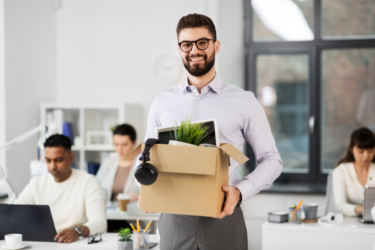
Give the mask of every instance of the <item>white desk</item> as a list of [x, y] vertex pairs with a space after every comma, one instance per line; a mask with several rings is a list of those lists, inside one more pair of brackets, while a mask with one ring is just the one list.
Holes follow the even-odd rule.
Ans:
[[358, 222], [356, 218], [352, 218], [346, 217], [343, 224], [338, 227], [328, 227], [322, 226], [317, 223], [310, 224], [304, 223], [297, 225], [286, 223], [280, 223], [282, 224], [265, 222], [262, 226], [262, 250], [286, 250], [294, 249], [315, 250], [317, 249], [322, 250], [327, 249], [354, 250], [358, 249], [363, 250], [373, 250], [375, 239], [375, 224], [363, 224]]
[[[60, 250], [64, 249], [77, 250], [93, 250], [91, 249], [98, 250], [118, 250], [118, 246], [117, 244], [113, 247], [107, 248], [109, 247], [105, 247], [101, 248], [93, 245], [87, 245], [87, 247], [71, 247], [74, 246], [66, 243], [60, 243], [40, 242], [36, 242], [30, 241], [28, 242], [27, 242], [29, 247], [24, 249], [41, 250], [56, 250], [54, 249]], [[117, 234], [112, 234], [108, 233], [102, 235], [103, 241], [105, 240], [109, 240], [118, 241], [118, 237], [119, 238]], [[158, 242], [157, 236], [152, 234], [151, 233], [150, 238], [149, 237], [150, 242]], [[151, 249], [152, 250], [160, 250], [160, 248], [158, 244], [157, 246]], [[87, 238], [83, 239], [83, 240], [87, 242]]]
[[160, 216], [160, 214], [154, 214], [136, 215], [131, 215], [118, 209], [119, 208], [114, 209], [110, 208], [112, 209], [107, 209], [107, 220], [144, 220], [148, 222], [150, 220], [154, 221], [158, 221]]

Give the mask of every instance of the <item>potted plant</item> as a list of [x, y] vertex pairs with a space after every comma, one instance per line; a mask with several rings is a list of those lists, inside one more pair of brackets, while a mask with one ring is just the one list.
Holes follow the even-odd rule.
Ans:
[[131, 240], [132, 233], [130, 229], [128, 228], [124, 228], [119, 231], [120, 240], [119, 238], [119, 246], [118, 250], [133, 250], [133, 246], [132, 239]]
[[[168, 144], [173, 145], [200, 146], [198, 145], [203, 141], [208, 138], [208, 134], [207, 129], [208, 131], [209, 127], [204, 125], [205, 124], [196, 123], [192, 124], [190, 120], [187, 117], [186, 120], [181, 122], [181, 126], [174, 126], [174, 139], [176, 140], [170, 140]], [[171, 136], [173, 139], [172, 135]]]

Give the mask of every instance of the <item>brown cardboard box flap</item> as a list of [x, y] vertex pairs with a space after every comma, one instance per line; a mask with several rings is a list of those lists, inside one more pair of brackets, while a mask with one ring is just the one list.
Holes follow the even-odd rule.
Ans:
[[150, 155], [150, 163], [156, 167], [160, 172], [177, 173], [190, 174], [213, 175], [217, 174], [216, 173], [217, 154], [220, 152], [217, 148], [207, 148], [192, 146], [178, 146], [162, 144], [157, 144], [151, 148]]
[[222, 150], [235, 160], [237, 162], [240, 164], [242, 164], [248, 161], [250, 159], [242, 153], [236, 148], [231, 144], [229, 143], [226, 144], [220, 146], [221, 151]]

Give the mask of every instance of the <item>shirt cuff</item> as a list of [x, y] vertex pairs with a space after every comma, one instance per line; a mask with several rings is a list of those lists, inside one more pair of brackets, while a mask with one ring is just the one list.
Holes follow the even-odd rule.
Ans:
[[235, 185], [236, 189], [237, 187], [241, 193], [242, 197], [241, 203], [249, 199], [253, 196], [258, 193], [254, 188], [249, 188], [249, 183], [247, 183], [247, 180], [244, 180]]

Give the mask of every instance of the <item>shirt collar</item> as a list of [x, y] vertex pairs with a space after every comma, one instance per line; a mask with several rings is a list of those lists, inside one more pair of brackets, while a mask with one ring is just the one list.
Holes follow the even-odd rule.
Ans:
[[[215, 78], [210, 82], [207, 86], [216, 93], [219, 94], [221, 92], [222, 82], [219, 76], [216, 74]], [[181, 90], [182, 91], [190, 92], [190, 85], [188, 84], [188, 80], [186, 77], [186, 80], [183, 85], [182, 83]]]

